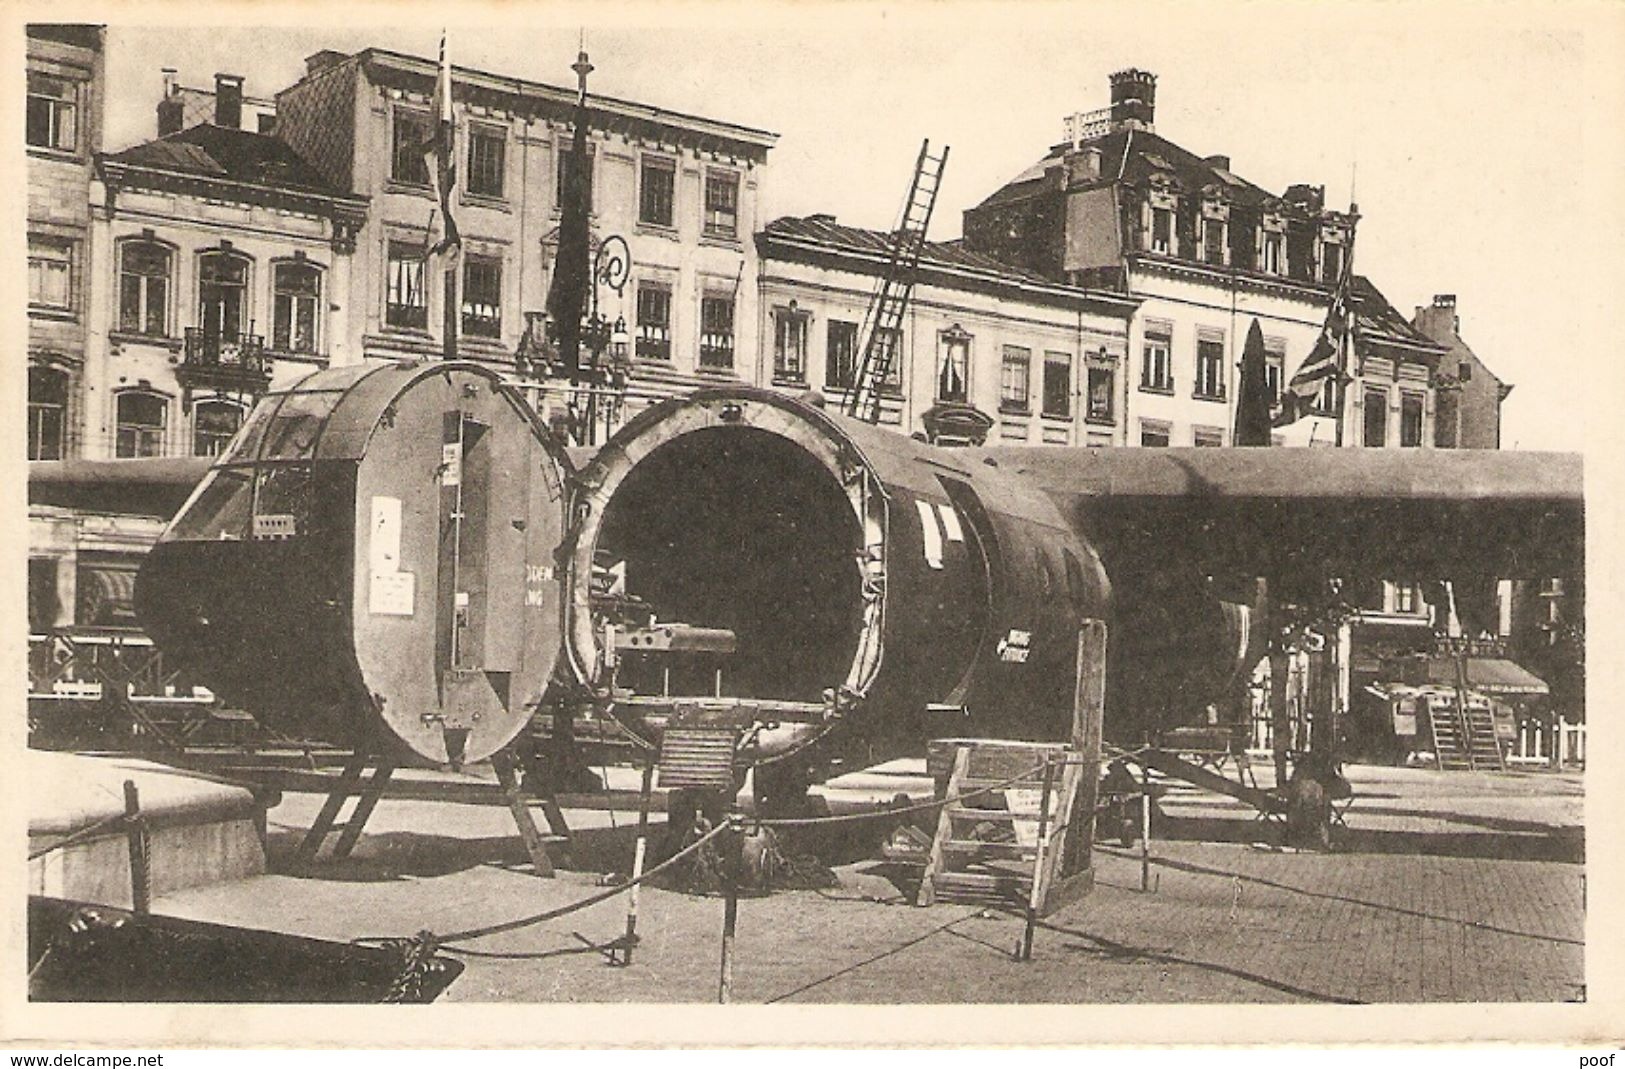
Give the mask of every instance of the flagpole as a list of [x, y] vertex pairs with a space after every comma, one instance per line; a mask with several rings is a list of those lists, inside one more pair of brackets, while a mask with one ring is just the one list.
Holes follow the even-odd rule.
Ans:
[[1357, 204], [1351, 199], [1349, 211], [1350, 223], [1347, 253], [1343, 267], [1345, 278], [1342, 288], [1344, 305], [1344, 325], [1338, 351], [1337, 384], [1337, 414], [1335, 424], [1335, 447], [1344, 446], [1344, 427], [1347, 409], [1347, 388], [1351, 381], [1347, 373], [1349, 362], [1349, 351], [1353, 343], [1354, 316], [1353, 307], [1353, 255], [1358, 216]]

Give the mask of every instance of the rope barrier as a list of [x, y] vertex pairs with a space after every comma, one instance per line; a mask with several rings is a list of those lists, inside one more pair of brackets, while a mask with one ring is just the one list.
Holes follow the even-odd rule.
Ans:
[[[499, 956], [494, 952], [470, 950], [453, 944], [518, 930], [570, 915], [623, 894], [648, 881], [694, 853], [731, 826], [725, 820], [665, 861], [632, 880], [566, 905], [521, 918], [437, 936], [426, 930], [407, 941], [419, 956], [436, 948], [483, 957]], [[1053, 764], [1066, 764], [1068, 759], [1046, 757], [1032, 768], [998, 783], [930, 802], [872, 812], [809, 818], [772, 818], [749, 821], [757, 827], [802, 827], [892, 817], [918, 811], [936, 810], [963, 801], [1000, 791], [1040, 773]], [[400, 937], [364, 936], [351, 940], [355, 944], [402, 945]]]
[[51, 844], [29, 853], [28, 860], [32, 861], [58, 850], [68, 847], [110, 827], [124, 823], [128, 818], [126, 813], [119, 813], [74, 832]]
[[[566, 916], [615, 897], [647, 881], [698, 850], [713, 838], [728, 829], [729, 825], [724, 821], [688, 846], [634, 880], [630, 880], [615, 887], [564, 906], [522, 918], [476, 928], [450, 933], [442, 937], [433, 937], [436, 945], [448, 950], [459, 951], [449, 944], [517, 930]], [[379, 943], [388, 942], [398, 937], [358, 937], [353, 943]]]

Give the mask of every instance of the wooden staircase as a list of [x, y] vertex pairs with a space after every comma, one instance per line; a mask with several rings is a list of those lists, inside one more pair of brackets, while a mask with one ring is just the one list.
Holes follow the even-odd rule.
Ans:
[[1469, 702], [1464, 716], [1459, 710], [1457, 702], [1441, 708], [1430, 704], [1429, 713], [1439, 768], [1443, 770], [1506, 770], [1505, 758], [1496, 735], [1493, 713], [1489, 707]]
[[1097, 762], [1064, 744], [1023, 743], [1000, 740], [956, 740], [944, 797], [956, 800], [940, 809], [938, 826], [916, 900], [919, 905], [947, 902], [980, 903], [1026, 910], [1043, 917], [1089, 891], [1093, 870], [1075, 862], [1080, 854], [1085, 858], [1092, 824]]

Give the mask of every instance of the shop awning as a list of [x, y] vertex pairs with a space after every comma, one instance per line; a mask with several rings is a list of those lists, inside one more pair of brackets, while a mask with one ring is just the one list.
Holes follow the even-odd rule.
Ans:
[[[1514, 662], [1506, 659], [1471, 657], [1467, 659], [1467, 680], [1469, 688], [1486, 694], [1540, 696], [1549, 695], [1549, 689], [1544, 681]], [[1428, 682], [1447, 687], [1455, 686], [1455, 659], [1447, 657], [1429, 658], [1427, 672]]]

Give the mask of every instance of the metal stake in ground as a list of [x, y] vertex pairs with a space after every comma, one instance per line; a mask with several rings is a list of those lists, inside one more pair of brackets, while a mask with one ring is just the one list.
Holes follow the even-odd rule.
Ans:
[[645, 860], [655, 761], [651, 755], [645, 762], [643, 771], [638, 830], [631, 878], [633, 883], [629, 893], [625, 932], [620, 964], [629, 966], [632, 962], [633, 949], [638, 941], [636, 934], [639, 890], [638, 881], [642, 874]]
[[724, 921], [722, 935], [718, 1002], [721, 1004], [730, 1004], [732, 995], [732, 961], [738, 909], [738, 885], [743, 862], [744, 839], [741, 819], [737, 813], [727, 816], [728, 831], [719, 837], [718, 851], [720, 872], [725, 901]]
[[1150, 891], [1150, 852], [1151, 830], [1151, 781], [1149, 767], [1142, 765], [1141, 826], [1141, 892]]
[[124, 785], [125, 811], [132, 893], [133, 912], [144, 915], [150, 911], [150, 876], [147, 831], [141, 814], [137, 787], [132, 780], [125, 780]]

